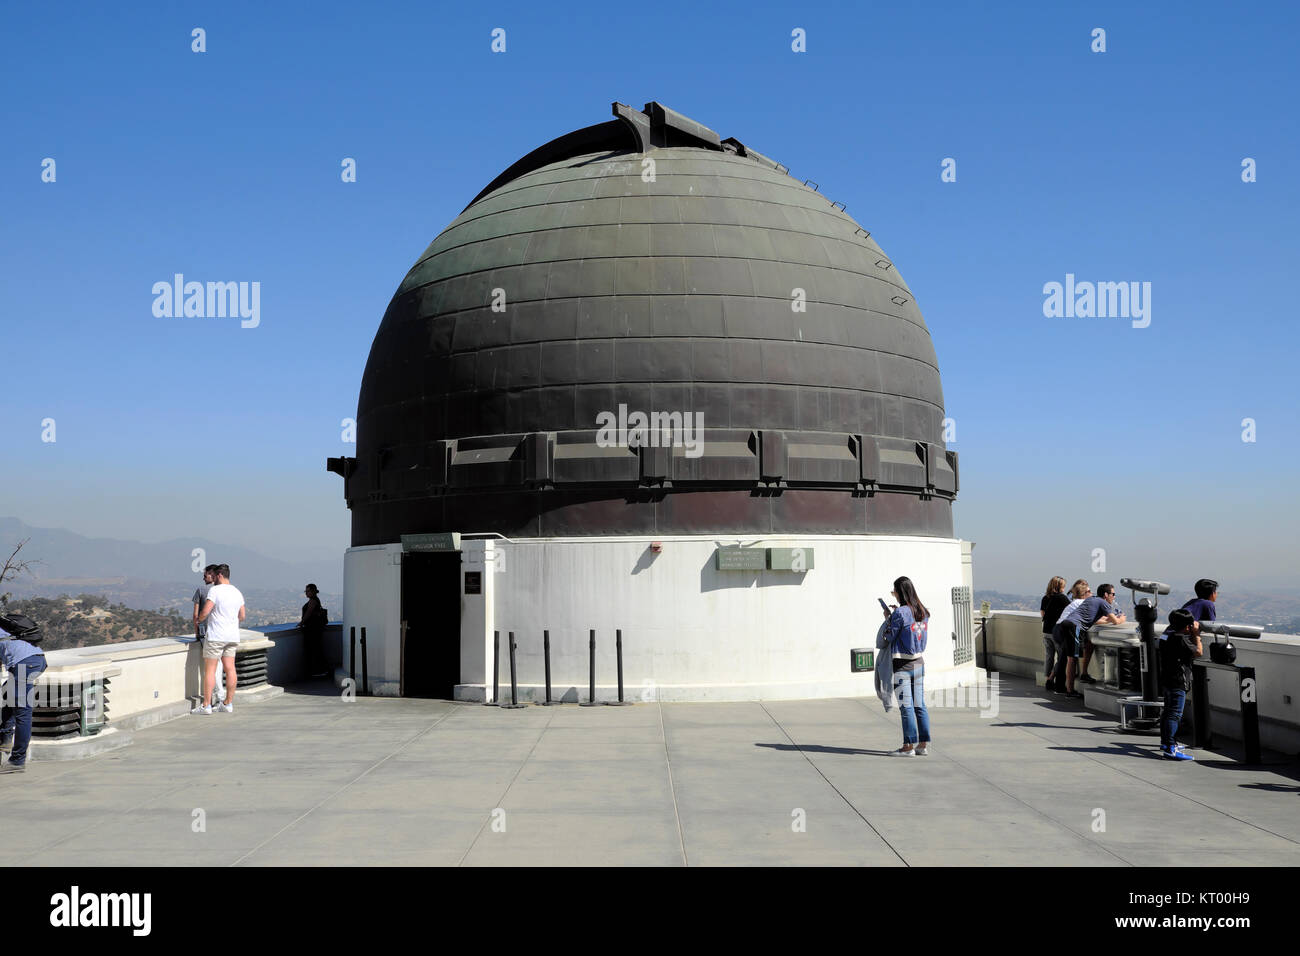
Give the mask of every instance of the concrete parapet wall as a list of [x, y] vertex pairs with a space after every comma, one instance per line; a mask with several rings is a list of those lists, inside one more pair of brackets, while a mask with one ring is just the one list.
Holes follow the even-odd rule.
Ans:
[[[38, 682], [38, 687], [79, 684], [108, 679], [108, 730], [98, 736], [104, 739], [104, 746], [129, 742], [129, 731], [185, 715], [201, 692], [202, 666], [201, 647], [195, 639], [187, 636], [47, 651], [48, 667]], [[242, 629], [240, 646], [243, 651], [262, 649], [268, 650], [269, 684], [301, 679], [301, 634], [296, 640], [277, 637], [274, 641], [260, 631]], [[105, 748], [98, 746], [72, 746], [77, 740], [33, 740], [34, 756], [58, 759], [66, 751], [68, 755], [87, 756]], [[236, 691], [236, 700], [259, 700], [278, 688], [261, 685]], [[125, 735], [111, 742], [109, 732]]]
[[[1257, 680], [1256, 693], [1259, 716], [1261, 742], [1264, 747], [1285, 753], [1300, 753], [1300, 636], [1267, 634], [1259, 639], [1236, 639], [1237, 665], [1255, 667]], [[1041, 620], [1036, 612], [995, 611], [988, 621], [988, 646], [991, 670], [1033, 678], [1043, 672]], [[1239, 690], [1230, 675], [1211, 671], [1209, 684], [1213, 732], [1237, 740], [1241, 739]], [[1123, 626], [1101, 628], [1100, 632], [1112, 635], [1134, 635], [1137, 624], [1130, 623]], [[976, 624], [976, 652], [982, 654], [978, 618]]]

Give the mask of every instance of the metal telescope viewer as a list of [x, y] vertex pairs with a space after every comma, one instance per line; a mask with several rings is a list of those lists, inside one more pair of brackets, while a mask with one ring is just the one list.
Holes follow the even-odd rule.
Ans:
[[1121, 586], [1128, 588], [1132, 591], [1161, 595], [1166, 595], [1170, 593], [1171, 589], [1169, 585], [1159, 582], [1141, 579], [1121, 578], [1120, 582]]
[[[1171, 590], [1169, 585], [1157, 581], [1127, 578], [1120, 578], [1120, 584], [1133, 592], [1134, 607], [1140, 641], [1140, 667], [1142, 675], [1142, 701], [1154, 703], [1158, 701], [1157, 644], [1155, 625], [1158, 619], [1158, 595], [1168, 595]], [[1138, 598], [1138, 592], [1151, 596]]]
[[1259, 639], [1265, 631], [1263, 627], [1204, 621], [1200, 623], [1201, 634], [1211, 634], [1219, 636]]

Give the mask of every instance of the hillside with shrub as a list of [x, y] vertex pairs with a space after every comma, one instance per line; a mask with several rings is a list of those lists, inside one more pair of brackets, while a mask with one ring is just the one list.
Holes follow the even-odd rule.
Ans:
[[53, 650], [192, 634], [191, 620], [161, 607], [158, 611], [140, 610], [113, 603], [103, 596], [82, 594], [72, 598], [64, 594], [56, 598], [34, 597], [9, 601], [4, 612], [26, 615], [40, 625], [44, 636], [43, 650]]

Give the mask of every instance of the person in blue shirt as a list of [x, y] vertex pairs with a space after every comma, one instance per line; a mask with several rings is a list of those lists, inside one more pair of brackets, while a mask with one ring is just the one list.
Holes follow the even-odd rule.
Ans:
[[[1075, 690], [1076, 669], [1081, 682], [1096, 683], [1087, 673], [1087, 668], [1092, 652], [1092, 645], [1087, 631], [1097, 624], [1119, 625], [1125, 623], [1126, 617], [1115, 604], [1115, 591], [1113, 585], [1104, 582], [1099, 588], [1095, 596], [1088, 597], [1077, 607], [1062, 616], [1058, 625], [1065, 629], [1067, 638], [1067, 697], [1079, 698], [1083, 695]], [[1082, 655], [1082, 665], [1078, 666], [1078, 660]]]
[[0, 773], [24, 772], [32, 726], [32, 706], [34, 685], [47, 666], [46, 660], [40, 648], [0, 628], [0, 659], [9, 675], [0, 691], [0, 697], [3, 701], [0, 717], [0, 751], [10, 751], [10, 758], [0, 769]]
[[910, 757], [928, 755], [931, 737], [928, 715], [924, 701], [924, 668], [923, 653], [927, 645], [929, 613], [920, 600], [909, 577], [900, 577], [894, 582], [893, 595], [898, 604], [892, 613], [887, 613], [888, 647], [891, 653], [893, 669], [893, 687], [899, 704], [904, 740], [902, 748], [890, 752], [891, 756]]
[[1183, 605], [1182, 609], [1188, 611], [1196, 622], [1216, 620], [1216, 609], [1218, 582], [1211, 579], [1199, 579], [1194, 586], [1196, 597]]

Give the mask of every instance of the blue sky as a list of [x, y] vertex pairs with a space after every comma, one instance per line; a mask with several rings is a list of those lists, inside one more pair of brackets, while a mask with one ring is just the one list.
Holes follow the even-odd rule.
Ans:
[[[323, 471], [326, 456], [348, 454], [339, 421], [352, 414], [370, 342], [391, 295], [415, 258], [483, 186], [522, 154], [564, 132], [608, 119], [610, 103], [658, 100], [785, 163], [799, 179], [810, 178], [874, 234], [912, 288], [934, 338], [963, 472], [956, 532], [976, 542], [976, 585], [1032, 593], [1053, 573], [1089, 576], [1092, 548], [1105, 548], [1112, 573], [1190, 580], [1203, 573], [1248, 585], [1293, 586], [1300, 524], [1290, 491], [1297, 475], [1295, 268], [1297, 253], [1296, 9], [1290, 5], [1014, 4], [789, 5], [760, 3], [569, 6], [526, 4], [174, 4], [7, 6], [0, 20], [4, 147], [0, 152], [0, 320], [6, 356], [0, 431], [8, 457], [0, 513], [83, 533], [146, 540], [203, 535], [293, 561], [341, 552], [349, 541], [341, 480]], [[179, 272], [195, 279], [261, 282], [261, 323], [153, 317], [151, 286]], [[1152, 323], [1043, 317], [1044, 282], [1078, 280], [1151, 282]], [[358, 182], [340, 182], [341, 158], [357, 159]], [[492, 28], [507, 29], [507, 53], [490, 53]], [[207, 53], [191, 53], [192, 28], [207, 30]], [[939, 181], [944, 157], [957, 159], [957, 182]], [[1257, 160], [1258, 182], [1241, 182], [1242, 158]], [[790, 51], [793, 28], [807, 30], [807, 53]], [[1093, 28], [1106, 29], [1106, 53], [1090, 52]], [[41, 182], [43, 158], [56, 159], [57, 182]], [[42, 419], [55, 419], [57, 442], [41, 442]], [[1242, 442], [1242, 418], [1256, 420], [1257, 442]]]

